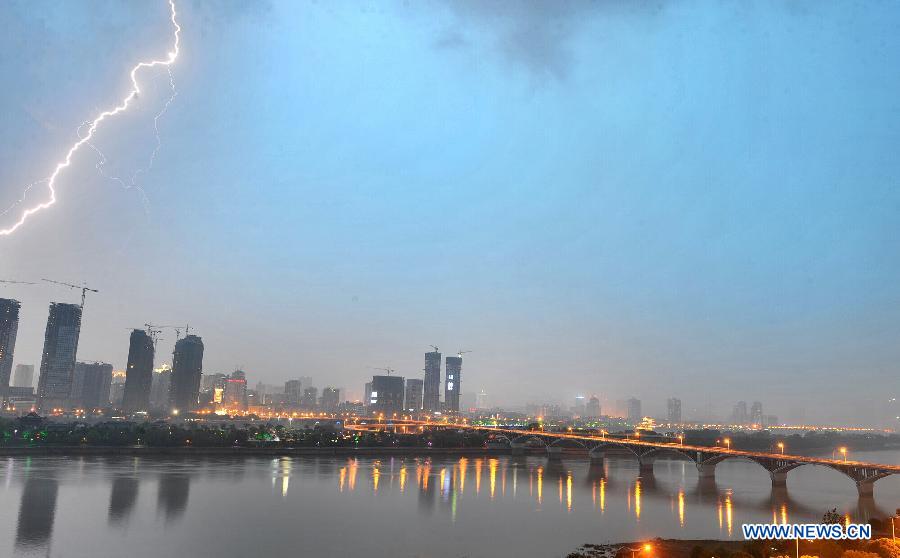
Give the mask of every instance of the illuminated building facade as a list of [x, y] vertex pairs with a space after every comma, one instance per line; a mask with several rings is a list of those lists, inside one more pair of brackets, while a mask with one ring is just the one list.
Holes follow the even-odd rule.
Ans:
[[446, 367], [445, 371], [446, 377], [445, 385], [444, 410], [448, 412], [455, 413], [459, 413], [459, 397], [461, 385], [461, 377], [462, 357], [458, 356], [448, 356], [446, 359]]
[[71, 392], [82, 317], [82, 309], [79, 305], [62, 303], [51, 303], [46, 328], [38, 385], [38, 395], [40, 408], [44, 411], [55, 408], [64, 408], [68, 406]]
[[237, 370], [232, 373], [230, 378], [225, 380], [223, 398], [222, 402], [226, 409], [231, 410], [246, 410], [247, 406], [247, 383], [244, 371]]
[[372, 385], [372, 390], [369, 402], [373, 413], [382, 413], [386, 416], [391, 416], [395, 413], [399, 414], [403, 412], [404, 390], [404, 378], [397, 376], [373, 376]]
[[441, 353], [436, 350], [425, 354], [425, 367], [423, 391], [423, 409], [427, 412], [441, 411], [440, 398], [440, 385]]
[[0, 298], [0, 395], [4, 394], [5, 390], [10, 384], [10, 378], [12, 370], [14, 351], [16, 340], [19, 318], [20, 303], [15, 300]]
[[423, 405], [423, 379], [410, 378], [406, 379], [405, 396], [404, 411], [411, 413], [416, 413], [421, 412]]
[[202, 363], [204, 347], [201, 337], [194, 335], [187, 335], [176, 343], [175, 350], [173, 354], [173, 364], [169, 390], [169, 407], [171, 411], [177, 411], [181, 413], [195, 411], [199, 400], [199, 391], [202, 372]]
[[135, 329], [131, 332], [122, 407], [127, 412], [150, 411], [150, 397], [153, 379], [154, 345], [151, 336], [145, 330]]

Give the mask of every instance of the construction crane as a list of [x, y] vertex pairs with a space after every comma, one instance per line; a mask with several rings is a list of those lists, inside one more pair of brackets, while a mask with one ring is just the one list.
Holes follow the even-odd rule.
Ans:
[[389, 377], [395, 370], [389, 367], [385, 368], [375, 367], [369, 367], [375, 370], [379, 370], [384, 371], [386, 372]]
[[473, 352], [474, 351], [468, 350], [459, 350], [457, 354], [457, 355], [460, 359], [464, 353], [465, 354]]
[[428, 345], [434, 349], [434, 352], [439, 352], [439, 348], [437, 346], [433, 345]]
[[185, 330], [185, 336], [189, 335], [191, 328], [189, 325], [182, 326], [166, 325], [156, 325], [152, 327], [154, 327], [162, 329], [163, 328], [173, 329], [176, 333], [176, 341], [180, 340], [182, 328]]
[[0, 283], [5, 284], [20, 284], [29, 285], [33, 285], [36, 283], [30, 282], [21, 281], [13, 280], [0, 280]]
[[81, 300], [81, 307], [83, 311], [85, 300], [85, 296], [88, 291], [95, 293], [99, 293], [99, 291], [95, 289], [89, 287], [84, 284], [80, 285], [71, 284], [48, 279], [42, 277], [42, 281], [43, 281], [71, 288], [78, 289], [82, 291]]
[[151, 339], [153, 343], [155, 350], [157, 346], [160, 339], [159, 334], [163, 331], [160, 329], [156, 329], [159, 327], [149, 323], [144, 323], [145, 327], [147, 328], [147, 332]]
[[[161, 330], [153, 328], [158, 327], [151, 324], [144, 324], [147, 332], [152, 341], [155, 349], [157, 347], [158, 341], [162, 339], [159, 335], [161, 332]], [[142, 328], [136, 327], [131, 328], [126, 328], [127, 330], [132, 331], [138, 331]]]

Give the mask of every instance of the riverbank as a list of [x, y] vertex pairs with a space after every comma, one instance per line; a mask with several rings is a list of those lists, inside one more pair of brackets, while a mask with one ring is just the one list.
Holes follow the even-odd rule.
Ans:
[[82, 446], [38, 446], [0, 447], [0, 457], [31, 456], [174, 456], [182, 457], [203, 456], [335, 456], [339, 457], [368, 456], [480, 456], [508, 455], [511, 450], [504, 448], [434, 448], [412, 447], [295, 447], [291, 448], [279, 447], [164, 447], [132, 446]]
[[[692, 553], [697, 547], [724, 551], [717, 554], [728, 554], [743, 551], [746, 541], [724, 541], [708, 539], [685, 540], [677, 539], [654, 539], [650, 541], [609, 544], [584, 544], [575, 551], [568, 554], [566, 558], [631, 558], [633, 549], [635, 556], [647, 556], [671, 558], [690, 558]], [[650, 545], [650, 549], [645, 551], [645, 545]]]
[[[755, 556], [794, 556], [796, 552], [793, 541], [757, 541], [698, 539], [657, 539], [652, 540], [612, 544], [584, 544], [575, 551], [568, 554], [565, 558], [732, 558], [751, 558]], [[837, 558], [865, 555], [875, 558], [893, 558], [900, 550], [900, 545], [892, 541], [889, 534], [882, 533], [873, 533], [873, 539], [866, 541], [805, 541], [801, 554], [814, 557], [825, 556]]]

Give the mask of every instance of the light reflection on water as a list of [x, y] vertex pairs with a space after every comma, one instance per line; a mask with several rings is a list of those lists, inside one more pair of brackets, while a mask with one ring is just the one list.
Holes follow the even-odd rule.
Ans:
[[[0, 555], [121, 557], [125, 548], [135, 558], [171, 555], [238, 557], [264, 550], [277, 557], [301, 548], [311, 556], [560, 556], [587, 542], [604, 543], [653, 537], [736, 538], [743, 522], [802, 522], [819, 520], [826, 509], [837, 507], [848, 522], [886, 515], [900, 504], [900, 478], [889, 477], [876, 483], [875, 499], [858, 499], [853, 482], [834, 470], [801, 466], [789, 475], [787, 488], [772, 489], [767, 473], [754, 463], [728, 460], [717, 467], [716, 481], [699, 480], [692, 463], [658, 460], [654, 474], [640, 477], [636, 462], [612, 457], [601, 463], [580, 459], [549, 460], [542, 457], [467, 457], [458, 458], [426, 457], [342, 458], [333, 457], [233, 458], [158, 458], [54, 457], [2, 459], [0, 521]], [[895, 452], [874, 452], [868, 459], [897, 463]]]

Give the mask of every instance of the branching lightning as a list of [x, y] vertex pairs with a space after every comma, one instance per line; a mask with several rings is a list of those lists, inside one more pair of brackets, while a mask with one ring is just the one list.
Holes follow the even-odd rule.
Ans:
[[[17, 222], [5, 229], [0, 229], [0, 236], [9, 236], [22, 226], [33, 215], [56, 204], [56, 180], [62, 171], [71, 165], [74, 155], [85, 145], [95, 150], [102, 159], [97, 167], [101, 172], [106, 157], [90, 142], [100, 124], [105, 120], [126, 111], [134, 98], [138, 96], [141, 90], [137, 80], [137, 74], [141, 69], [162, 66], [166, 67], [173, 92], [161, 110], [154, 119], [157, 144], [146, 167], [135, 172], [128, 183], [135, 186], [138, 175], [147, 172], [151, 169], [161, 145], [159, 134], [158, 120], [166, 111], [177, 94], [171, 69], [179, 54], [181, 28], [177, 21], [175, 0], [168, 0], [171, 22], [174, 29], [174, 41], [172, 50], [168, 52], [166, 58], [140, 62], [131, 69], [130, 76], [132, 87], [124, 99], [115, 107], [100, 113], [96, 118], [79, 127], [78, 140], [70, 147], [62, 161], [58, 163], [51, 175], [45, 179], [33, 183], [26, 187], [25, 193], [35, 185], [46, 182], [51, 197], [46, 201], [24, 210]], [[19, 201], [0, 215], [5, 214], [18, 205]], [[119, 177], [119, 182], [128, 187], [126, 182]], [[83, 135], [81, 131], [86, 126], [86, 131]]]

